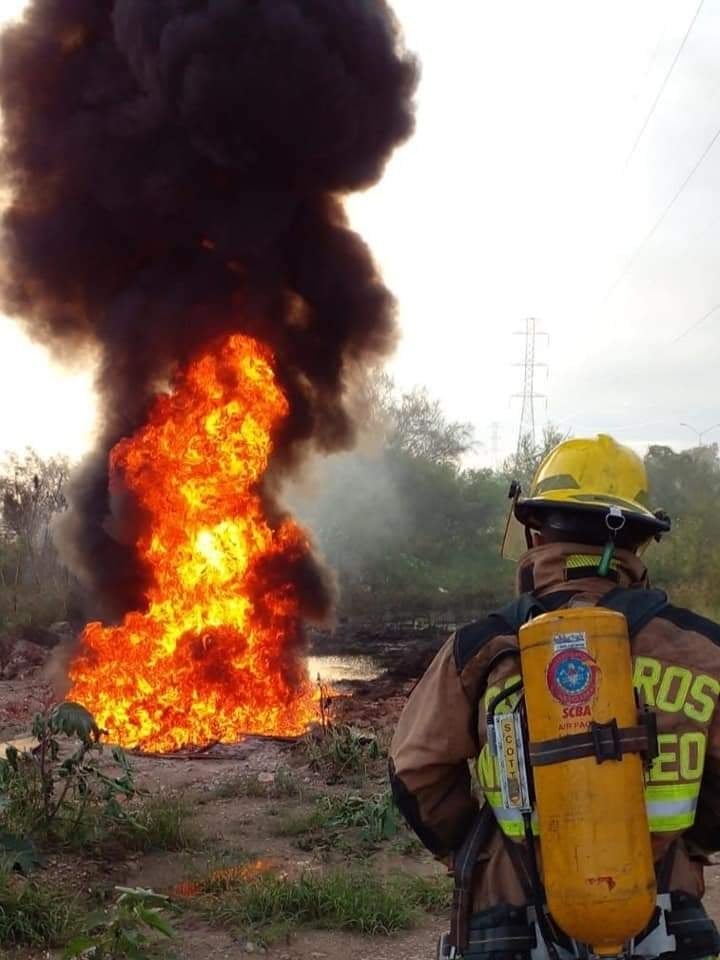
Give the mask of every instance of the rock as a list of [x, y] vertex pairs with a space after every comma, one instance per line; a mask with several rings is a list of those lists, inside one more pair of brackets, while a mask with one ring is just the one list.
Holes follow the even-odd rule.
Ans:
[[0, 664], [7, 662], [11, 655], [15, 642], [15, 638], [8, 633], [0, 634]]
[[47, 650], [40, 646], [27, 640], [17, 639], [13, 644], [8, 658], [6, 653], [5, 665], [2, 675], [4, 679], [14, 679], [35, 667], [42, 665], [47, 658]]
[[72, 624], [67, 621], [59, 621], [50, 625], [49, 632], [58, 638], [58, 642], [64, 644], [71, 644], [77, 639], [77, 631], [73, 628]]
[[24, 640], [19, 640], [15, 645], [13, 653], [13, 659], [20, 659], [32, 666], [38, 666], [45, 662], [47, 655], [47, 651], [41, 646], [32, 642]]
[[23, 625], [16, 629], [15, 634], [18, 640], [26, 641], [46, 649], [52, 649], [60, 643], [60, 637], [49, 629], [32, 625]]
[[275, 782], [275, 774], [268, 772], [261, 772], [257, 775], [257, 779], [259, 783], [271, 784]]
[[246, 953], [254, 953], [256, 950], [256, 945], [252, 942], [249, 941], [244, 944], [244, 949]]

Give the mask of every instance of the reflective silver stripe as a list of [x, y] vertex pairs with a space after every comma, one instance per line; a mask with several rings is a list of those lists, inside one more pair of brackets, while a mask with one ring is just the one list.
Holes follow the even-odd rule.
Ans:
[[517, 810], [500, 806], [492, 805], [496, 818], [501, 822], [514, 822], [523, 823], [523, 820], [521, 812]]
[[697, 807], [698, 797], [694, 796], [683, 799], [656, 801], [648, 799], [646, 802], [647, 813], [650, 818], [657, 816], [671, 816], [683, 814], [694, 814]]
[[700, 780], [692, 783], [650, 784], [646, 786], [646, 808], [651, 831], [655, 833], [680, 831], [689, 828], [694, 822], [700, 788]]
[[[501, 795], [499, 791], [486, 791], [485, 796], [492, 809], [497, 821], [504, 833], [510, 836], [521, 837], [524, 833], [524, 822], [521, 811], [503, 806], [500, 800]], [[536, 813], [533, 811], [532, 820], [533, 832], [538, 836], [539, 830]]]

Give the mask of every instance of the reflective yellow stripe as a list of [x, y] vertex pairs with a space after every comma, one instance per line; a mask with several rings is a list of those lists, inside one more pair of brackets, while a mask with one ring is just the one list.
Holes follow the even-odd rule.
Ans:
[[688, 784], [664, 784], [660, 785], [650, 784], [645, 787], [646, 807], [651, 833], [672, 832], [687, 829], [693, 825], [700, 789], [700, 781]]
[[491, 754], [489, 746], [486, 743], [477, 759], [476, 764], [476, 773], [478, 781], [482, 789], [486, 793], [491, 790], [497, 790], [499, 786], [499, 773], [497, 759]]
[[[589, 555], [573, 554], [566, 559], [566, 569], [581, 569], [587, 567], [597, 568], [599, 561], [598, 555]], [[617, 572], [619, 568], [619, 562], [615, 559], [610, 560], [610, 569]]]

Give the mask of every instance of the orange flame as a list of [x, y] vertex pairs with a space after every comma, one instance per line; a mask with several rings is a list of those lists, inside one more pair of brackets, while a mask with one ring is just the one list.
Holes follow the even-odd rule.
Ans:
[[191, 898], [204, 893], [221, 893], [231, 891], [235, 888], [248, 884], [273, 870], [273, 862], [269, 860], [258, 860], [253, 863], [215, 870], [202, 879], [196, 880], [183, 881], [172, 888], [171, 895], [181, 898]]
[[272, 528], [266, 517], [256, 486], [265, 473], [272, 450], [272, 434], [288, 413], [288, 401], [275, 380], [272, 352], [248, 337], [236, 335], [224, 341], [219, 348], [196, 359], [178, 378], [172, 393], [156, 398], [147, 423], [132, 438], [121, 441], [111, 453], [111, 476], [121, 477], [148, 518], [136, 548], [151, 574], [147, 611], [128, 613], [118, 628], [90, 622], [83, 633], [81, 651], [69, 670], [73, 685], [69, 696], [89, 708], [113, 742], [154, 752], [217, 741], [234, 742], [244, 733], [295, 734], [303, 731], [315, 716], [314, 698], [303, 663], [295, 653], [300, 632], [297, 591], [287, 574], [287, 562], [308, 552], [304, 533], [290, 520]]

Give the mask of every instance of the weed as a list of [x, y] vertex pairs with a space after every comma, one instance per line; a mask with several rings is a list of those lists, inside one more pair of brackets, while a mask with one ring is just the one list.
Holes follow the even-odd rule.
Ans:
[[303, 790], [292, 771], [286, 767], [280, 767], [275, 774], [275, 779], [272, 785], [271, 796], [275, 799], [288, 799], [297, 798], [302, 799], [303, 794]]
[[17, 946], [48, 947], [62, 946], [77, 930], [79, 906], [77, 900], [55, 889], [40, 886], [28, 881], [0, 876], [0, 945], [7, 947]]
[[327, 826], [327, 814], [318, 804], [313, 810], [302, 812], [293, 812], [280, 819], [273, 831], [276, 836], [295, 838], [312, 833]]
[[290, 837], [306, 837], [300, 845], [303, 849], [333, 846], [357, 846], [352, 843], [343, 843], [342, 832], [353, 831], [357, 840], [372, 846], [384, 840], [394, 838], [402, 828], [398, 812], [389, 792], [368, 797], [355, 796], [337, 797], [327, 796], [320, 798], [310, 812], [289, 817], [281, 822], [277, 831], [278, 835]]
[[430, 912], [440, 912], [449, 909], [452, 901], [452, 886], [448, 877], [443, 875], [424, 876], [408, 874], [399, 874], [393, 879], [397, 889], [417, 907]]
[[220, 799], [253, 798], [264, 798], [267, 794], [267, 786], [259, 781], [256, 775], [243, 775], [238, 777], [234, 777], [219, 784], [212, 792], [213, 797]]
[[401, 827], [399, 813], [389, 792], [368, 797], [348, 796], [333, 801], [330, 805], [330, 825], [348, 828], [360, 828], [362, 839], [375, 843], [392, 838], [397, 835]]
[[[219, 893], [204, 896], [198, 902], [197, 907], [209, 920], [231, 927], [246, 936], [257, 937], [268, 943], [280, 931], [300, 926], [355, 931], [370, 935], [388, 935], [411, 926], [416, 920], [420, 910], [439, 904], [441, 899], [434, 884], [420, 878], [411, 878], [401, 875], [385, 879], [368, 872], [343, 870], [324, 873], [307, 873], [294, 880], [267, 872], [242, 877]], [[446, 883], [443, 904], [448, 900]]]
[[190, 820], [191, 808], [184, 799], [171, 795], [160, 795], [148, 799], [134, 815], [132, 824], [127, 828], [121, 828], [118, 835], [127, 838], [127, 846], [135, 850], [148, 851], [152, 850], [175, 851], [191, 849], [198, 846], [199, 840], [197, 833]]
[[303, 799], [303, 789], [290, 769], [281, 766], [274, 775], [273, 781], [265, 782], [261, 780], [257, 774], [252, 775], [248, 774], [228, 780], [220, 784], [213, 792], [213, 796], [219, 799], [233, 799], [242, 797], [279, 800], [284, 799]]
[[370, 763], [381, 758], [381, 749], [376, 736], [372, 733], [363, 732], [346, 725], [328, 725], [324, 728], [306, 735], [301, 742], [301, 747], [311, 768], [325, 775], [330, 783], [345, 780], [351, 776], [367, 777]]
[[68, 943], [63, 956], [67, 960], [81, 956], [99, 960], [118, 960], [123, 957], [132, 960], [143, 960], [159, 936], [172, 939], [174, 931], [166, 915], [170, 911], [178, 910], [167, 897], [156, 894], [151, 890], [117, 887], [118, 897], [109, 909], [91, 914], [85, 921], [82, 934]]

